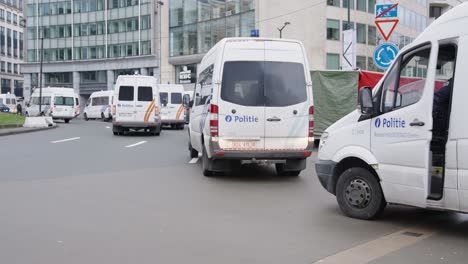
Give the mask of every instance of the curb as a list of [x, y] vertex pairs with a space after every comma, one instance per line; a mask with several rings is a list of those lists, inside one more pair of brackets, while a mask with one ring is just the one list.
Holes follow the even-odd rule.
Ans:
[[26, 133], [42, 131], [52, 129], [54, 129], [58, 127], [56, 124], [55, 126], [40, 128], [22, 129], [13, 130], [5, 131], [1, 131], [0, 129], [0, 136], [6, 136], [11, 135], [22, 134]]
[[0, 129], [4, 129], [15, 128], [19, 128], [23, 126], [22, 124], [7, 124], [3, 125], [0, 125]]

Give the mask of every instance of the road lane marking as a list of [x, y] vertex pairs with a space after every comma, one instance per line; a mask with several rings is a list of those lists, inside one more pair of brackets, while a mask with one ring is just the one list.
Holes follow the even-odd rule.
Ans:
[[110, 129], [111, 127], [110, 126], [106, 126], [106, 129]]
[[396, 251], [414, 244], [431, 236], [436, 233], [427, 229], [419, 228], [408, 228], [379, 238], [357, 246], [335, 254], [315, 262], [313, 263], [330, 264], [341, 263], [354, 264], [367, 263]]
[[75, 138], [63, 139], [64, 140], [51, 141], [50, 143], [54, 144], [59, 143], [65, 142], [72, 141], [80, 139], [80, 137], [73, 137]]
[[126, 148], [130, 148], [134, 147], [147, 143], [147, 141], [143, 141], [130, 145], [126, 146]]
[[196, 164], [198, 162], [199, 158], [192, 158], [189, 162], [189, 164]]

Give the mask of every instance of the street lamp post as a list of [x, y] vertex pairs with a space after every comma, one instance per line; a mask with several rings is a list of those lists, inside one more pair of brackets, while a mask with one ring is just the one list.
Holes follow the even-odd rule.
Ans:
[[159, 50], [158, 54], [159, 64], [159, 83], [162, 84], [162, 64], [161, 66], [162, 60], [161, 55], [162, 47], [161, 49], [162, 41], [162, 24], [161, 26], [162, 17], [161, 19], [162, 13], [162, 6], [165, 4], [161, 1], [157, 1], [156, 3], [158, 6], [159, 26]]
[[40, 57], [40, 65], [39, 82], [39, 114], [43, 113], [42, 112], [42, 86], [43, 78], [42, 80], [43, 66], [43, 44], [44, 40], [43, 36], [41, 36], [41, 40]]
[[285, 22], [283, 26], [279, 28], [277, 28], [280, 34], [280, 38], [282, 38], [282, 32], [285, 28], [287, 26], [291, 24], [290, 22]]

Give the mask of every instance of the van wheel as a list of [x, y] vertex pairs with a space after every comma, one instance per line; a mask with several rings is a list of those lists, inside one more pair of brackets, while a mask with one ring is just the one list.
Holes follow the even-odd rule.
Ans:
[[297, 177], [301, 172], [301, 170], [287, 171], [286, 172], [284, 168], [286, 164], [278, 163], [274, 165], [276, 166], [275, 167], [278, 175], [282, 176]]
[[350, 168], [341, 174], [340, 178], [338, 180], [336, 188], [336, 195], [339, 206], [345, 215], [354, 218], [366, 220], [374, 219], [382, 213], [386, 205], [386, 202], [379, 182], [371, 172], [363, 168]]
[[84, 119], [85, 121], [89, 121], [89, 119], [86, 113], [84, 113]]
[[64, 122], [68, 124], [70, 121], [70, 119], [65, 119]]
[[207, 177], [211, 177], [214, 176], [214, 172], [208, 169], [210, 166], [212, 162], [208, 157], [207, 154], [205, 147], [203, 145], [202, 154], [202, 171], [203, 175]]
[[115, 136], [118, 136], [120, 134], [117, 132], [113, 132], [114, 137]]

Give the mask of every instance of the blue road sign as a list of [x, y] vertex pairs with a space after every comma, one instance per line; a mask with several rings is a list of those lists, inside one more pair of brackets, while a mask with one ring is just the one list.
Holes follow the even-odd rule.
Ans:
[[253, 37], [259, 37], [259, 29], [252, 29], [250, 33], [250, 36]]
[[376, 18], [398, 18], [398, 5], [390, 4], [377, 4], [375, 8], [375, 14]]
[[384, 70], [388, 68], [396, 58], [399, 51], [398, 47], [392, 43], [385, 42], [380, 45], [375, 49], [373, 58], [376, 66]]

